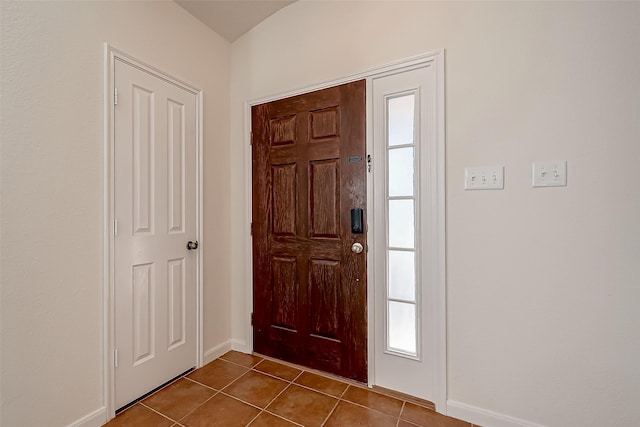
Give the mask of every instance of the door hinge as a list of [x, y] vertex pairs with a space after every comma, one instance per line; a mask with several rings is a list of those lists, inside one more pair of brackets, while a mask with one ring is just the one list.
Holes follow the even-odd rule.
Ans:
[[250, 132], [250, 146], [253, 145], [253, 132]]
[[255, 325], [254, 324], [254, 313], [252, 312], [250, 317], [252, 318], [250, 318], [251, 326]]
[[114, 351], [114, 367], [117, 368], [118, 366], [118, 351], [116, 348]]
[[250, 227], [250, 234], [253, 235], [254, 225], [253, 227], [253, 222], [251, 222]]
[[370, 154], [368, 155], [367, 156], [367, 168], [368, 172], [371, 172], [372, 163], [372, 159]]
[[114, 105], [118, 105], [118, 92], [117, 88], [114, 88]]

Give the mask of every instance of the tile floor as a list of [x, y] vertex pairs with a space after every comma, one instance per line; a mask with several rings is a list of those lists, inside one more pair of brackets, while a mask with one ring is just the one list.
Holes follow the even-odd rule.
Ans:
[[338, 426], [413, 427], [474, 427], [468, 423], [441, 415], [423, 406], [375, 392], [367, 388], [252, 355], [231, 351], [201, 368], [190, 373], [151, 395], [120, 414], [105, 426], [112, 427], [132, 426], [139, 427], [151, 426], [156, 427], [249, 426], [254, 427], [319, 426], [334, 427]]

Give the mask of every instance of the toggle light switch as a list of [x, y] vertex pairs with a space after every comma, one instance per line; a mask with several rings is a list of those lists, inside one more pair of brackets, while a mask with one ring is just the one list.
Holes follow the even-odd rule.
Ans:
[[538, 187], [567, 186], [567, 174], [566, 161], [545, 161], [543, 162], [534, 162], [532, 165], [532, 187]]
[[465, 169], [465, 190], [487, 190], [504, 189], [504, 170], [503, 166], [489, 166], [485, 167], [471, 167]]

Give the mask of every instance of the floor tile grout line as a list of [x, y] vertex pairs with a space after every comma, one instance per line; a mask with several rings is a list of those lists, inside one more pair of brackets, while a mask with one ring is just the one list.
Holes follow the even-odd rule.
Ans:
[[177, 423], [178, 421], [159, 411], [151, 407], [146, 405], [141, 402], [138, 402], [140, 405], [168, 419], [174, 423]]
[[[259, 369], [252, 368], [251, 370], [254, 372], [268, 376], [275, 379], [283, 381], [289, 383], [290, 383], [294, 380], [289, 380], [270, 373], [258, 370]], [[298, 377], [296, 375], [296, 377], [294, 379]]]
[[[293, 422], [293, 421], [278, 415], [272, 413], [266, 410], [266, 408], [291, 386], [292, 382], [285, 379], [281, 378], [253, 369], [266, 359], [262, 359], [261, 361], [257, 363], [245, 373], [240, 376], [230, 383], [225, 386], [220, 392], [224, 395], [232, 398], [243, 403], [247, 404], [260, 410], [260, 411], [247, 425], [251, 424], [261, 413], [266, 412], [276, 416], [287, 421]], [[258, 374], [262, 374], [269, 377], [285, 383], [285, 387], [279, 392], [262, 408], [245, 400], [238, 397], [232, 395], [224, 391], [231, 385], [252, 371]], [[301, 373], [300, 373], [295, 377], [297, 378]]]
[[326, 417], [321, 425], [321, 427], [324, 426], [331, 416], [335, 411], [337, 407], [340, 402], [340, 399], [337, 399], [332, 409]]
[[[261, 408], [256, 405], [242, 399], [238, 397], [234, 396], [229, 393], [224, 391], [230, 386], [252, 371], [255, 372], [260, 372], [258, 371], [254, 371], [251, 368], [250, 370], [225, 386], [225, 387], [220, 390], [220, 393], [233, 398], [244, 403], [246, 403], [259, 409], [262, 411], [269, 405], [292, 384], [289, 383], [272, 399], [266, 404], [264, 408]], [[282, 381], [286, 383], [286, 380], [282, 380]], [[276, 379], [281, 380], [281, 379], [273, 377]]]
[[[303, 371], [290, 383], [292, 384], [308, 390], [313, 391], [332, 398], [340, 400], [340, 396], [336, 396], [328, 393], [300, 383], [294, 382], [305, 372], [307, 372], [313, 374], [315, 373], [308, 371]], [[347, 385], [341, 395], [345, 392], [349, 385], [350, 384], [346, 383], [336, 380], [334, 380], [334, 381]], [[328, 377], [322, 377], [324, 378], [333, 379]]]
[[289, 383], [272, 399], [266, 404], [264, 409], [268, 408], [269, 406], [270, 405], [281, 395], [290, 387], [292, 383]]
[[347, 391], [352, 386], [348, 384], [347, 383], [347, 387], [346, 387], [338, 398], [339, 400], [343, 400], [343, 398]]
[[203, 383], [191, 378], [185, 378], [188, 379], [190, 381], [207, 388], [215, 391], [218, 392], [221, 390], [216, 388]]
[[254, 404], [241, 399], [237, 397], [221, 391], [220, 393], [228, 397], [245, 404], [255, 408], [259, 410], [259, 411], [263, 411], [265, 409], [260, 407]]
[[[226, 362], [231, 363], [237, 366], [240, 366], [247, 369], [252, 369], [264, 360], [266, 360], [257, 356], [251, 356], [254, 357], [259, 358], [260, 360], [249, 367], [236, 362], [231, 361], [223, 358], [224, 355], [223, 355], [217, 358]], [[240, 353], [243, 354], [245, 353]]]
[[291, 384], [307, 390], [315, 392], [320, 394], [324, 396], [330, 397], [337, 400], [340, 400], [340, 398], [336, 396], [311, 387], [307, 386], [303, 384], [295, 383], [291, 383]]
[[[186, 374], [175, 378], [167, 383], [161, 386], [157, 389], [149, 394], [143, 398], [138, 398], [136, 402], [133, 404], [130, 403], [131, 407], [135, 406], [137, 403], [141, 403], [151, 397], [168, 388], [179, 381], [180, 379], [184, 378]], [[194, 371], [195, 370], [192, 370], [187, 373], [190, 373]], [[125, 412], [128, 408], [121, 412]], [[148, 405], [143, 405], [146, 406]]]
[[290, 362], [280, 359], [275, 358], [258, 353], [254, 353], [251, 354], [264, 360], [265, 360], [280, 364], [288, 367], [324, 377], [325, 378], [351, 385], [363, 388], [368, 388], [368, 385], [352, 379], [344, 377], [317, 369], [307, 367]]
[[400, 417], [401, 411], [399, 412], [397, 416], [382, 411], [362, 404], [360, 403], [354, 402], [347, 399], [341, 398], [340, 401], [351, 404], [366, 409], [371, 410], [377, 413], [381, 414], [394, 418], [398, 418]]
[[270, 410], [265, 409], [263, 412], [267, 413], [274, 416], [286, 421], [294, 424], [301, 427], [304, 427], [304, 425], [285, 417], [274, 412], [268, 411]]
[[192, 414], [201, 407], [220, 393], [221, 392], [216, 390], [214, 394], [213, 394], [203, 402], [195, 408], [183, 416], [178, 420], [175, 422], [179, 422], [178, 423], [183, 420], [187, 417]]
[[398, 415], [398, 426], [399, 424], [403, 413], [407, 402], [405, 401], [404, 400], [399, 414]]
[[296, 380], [302, 376], [304, 372], [306, 372], [305, 370], [301, 370], [296, 377], [291, 380], [291, 383], [294, 384]]
[[264, 411], [265, 410], [262, 410], [246, 424], [245, 427], [247, 427], [261, 415]]
[[[398, 416], [396, 420], [396, 427], [399, 427], [400, 421], [400, 417]], [[399, 416], [401, 413], [400, 411], [400, 413]]]
[[219, 390], [221, 392], [223, 391], [236, 382], [246, 375], [252, 370], [250, 368], [249, 370], [233, 380]]

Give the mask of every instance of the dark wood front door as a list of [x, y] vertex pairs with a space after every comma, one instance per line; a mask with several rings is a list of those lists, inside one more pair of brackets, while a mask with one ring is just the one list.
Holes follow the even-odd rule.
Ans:
[[[259, 353], [364, 382], [367, 378], [366, 240], [366, 229], [361, 234], [353, 233], [351, 209], [366, 209], [365, 102], [365, 81], [360, 81], [252, 107], [253, 196], [254, 350]], [[366, 249], [361, 254], [352, 251], [353, 243], [359, 243]]]

